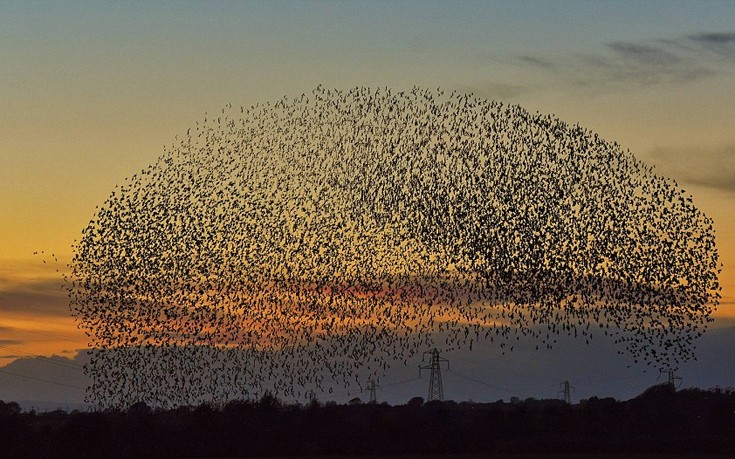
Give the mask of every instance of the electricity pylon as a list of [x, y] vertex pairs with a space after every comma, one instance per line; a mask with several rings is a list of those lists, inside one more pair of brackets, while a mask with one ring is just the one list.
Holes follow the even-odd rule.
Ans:
[[[665, 371], [664, 370], [660, 370], [659, 378], [662, 373], [667, 373], [668, 375], [668, 379], [667, 383], [672, 389], [676, 389], [681, 386], [681, 385], [683, 381], [682, 377], [676, 376], [675, 370], [671, 369]], [[677, 385], [676, 381], [680, 381]]]
[[431, 357], [429, 365], [420, 365], [419, 378], [421, 375], [421, 370], [426, 369], [430, 370], [430, 378], [428, 396], [427, 402], [429, 402], [437, 400], [442, 401], [444, 400], [443, 388], [441, 376], [441, 363], [446, 362], [448, 371], [450, 362], [446, 359], [440, 357], [440, 351], [435, 348], [431, 350], [424, 352], [421, 360], [424, 361], [428, 353]]
[[571, 405], [571, 393], [574, 389], [574, 387], [570, 386], [570, 382], [566, 380], [559, 385], [563, 388], [559, 391], [559, 395], [561, 398], [563, 393], [563, 398], [564, 402], [570, 405]]
[[369, 402], [371, 404], [377, 404], [376, 389], [377, 386], [375, 381], [371, 379], [369, 380], [368, 380]]

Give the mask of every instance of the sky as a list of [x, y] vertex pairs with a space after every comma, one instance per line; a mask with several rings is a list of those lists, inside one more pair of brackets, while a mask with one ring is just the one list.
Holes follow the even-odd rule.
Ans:
[[[712, 340], [727, 349], [726, 330], [735, 324], [735, 140], [731, 124], [735, 116], [735, 3], [727, 1], [589, 2], [585, 1], [459, 2], [210, 2], [0, 2], [0, 216], [0, 366], [37, 355], [75, 359], [88, 342], [70, 317], [59, 279], [72, 254], [72, 244], [114, 187], [156, 160], [175, 137], [224, 104], [245, 105], [308, 92], [317, 85], [345, 89], [356, 86], [408, 89], [415, 85], [461, 91], [514, 104], [584, 126], [621, 145], [662, 174], [674, 178], [714, 222], [721, 261], [722, 300], [713, 327], [722, 331]], [[719, 368], [728, 362], [719, 361], [690, 369], [688, 379], [703, 384], [735, 385]], [[0, 373], [0, 389], [37, 381]], [[40, 372], [32, 377], [58, 382], [64, 377]], [[560, 352], [542, 357], [560, 363], [571, 357]], [[522, 358], [506, 364], [509, 372], [521, 370]], [[610, 355], [607, 371], [625, 363]], [[637, 373], [630, 377], [644, 382], [648, 376]], [[456, 357], [482, 362], [477, 355]], [[587, 385], [589, 394], [603, 386]]]

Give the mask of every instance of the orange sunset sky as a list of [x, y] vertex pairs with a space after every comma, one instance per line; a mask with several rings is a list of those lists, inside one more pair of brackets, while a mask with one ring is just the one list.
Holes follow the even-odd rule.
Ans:
[[306, 93], [317, 85], [345, 89], [356, 86], [388, 86], [402, 91], [415, 85], [466, 92], [523, 106], [592, 129], [608, 140], [618, 142], [663, 175], [675, 178], [714, 223], [721, 262], [722, 299], [713, 327], [732, 326], [735, 320], [735, 103], [735, 3], [729, 2], [599, 2], [182, 2], [131, 2], [5, 3], [0, 6], [0, 270], [0, 367], [20, 357], [57, 354], [71, 357], [88, 343], [70, 317], [60, 277], [72, 255], [71, 245], [115, 186], [156, 160], [163, 148], [205, 116], [228, 103], [243, 105]]

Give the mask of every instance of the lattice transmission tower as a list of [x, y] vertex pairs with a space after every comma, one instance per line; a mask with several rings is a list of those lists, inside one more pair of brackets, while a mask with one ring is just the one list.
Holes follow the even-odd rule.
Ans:
[[570, 386], [570, 384], [568, 380], [566, 380], [560, 384], [561, 388], [563, 388], [559, 391], [559, 395], [561, 399], [563, 397], [564, 402], [570, 405], [571, 405], [571, 393], [574, 389], [574, 387]]
[[377, 403], [376, 389], [377, 385], [375, 381], [371, 379], [369, 380], [368, 381], [368, 387], [367, 389], [369, 393], [369, 404], [373, 404]]
[[441, 363], [444, 362], [449, 370], [449, 360], [440, 357], [440, 351], [435, 348], [431, 350], [423, 353], [422, 361], [426, 362], [426, 355], [431, 355], [429, 365], [420, 365], [419, 378], [421, 375], [421, 370], [425, 369], [430, 370], [430, 378], [428, 396], [427, 401], [429, 402], [437, 400], [442, 401], [444, 400], [444, 396], [441, 375]]
[[675, 370], [671, 369], [665, 371], [660, 369], [659, 379], [661, 374], [667, 373], [668, 378], [667, 383], [672, 389], [676, 389], [680, 387], [683, 382], [683, 378], [676, 375]]

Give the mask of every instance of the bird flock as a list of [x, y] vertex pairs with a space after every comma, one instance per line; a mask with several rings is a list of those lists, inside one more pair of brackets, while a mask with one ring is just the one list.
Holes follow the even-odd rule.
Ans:
[[482, 341], [509, 352], [520, 339], [534, 339], [540, 347], [551, 347], [560, 333], [588, 341], [594, 332], [610, 336], [635, 361], [670, 369], [692, 357], [694, 339], [705, 331], [720, 297], [718, 257], [711, 220], [695, 207], [689, 194], [626, 151], [585, 128], [511, 105], [463, 94], [417, 88], [406, 92], [358, 87], [343, 92], [319, 86], [309, 93], [249, 107], [227, 107], [206, 117], [164, 151], [157, 161], [115, 188], [75, 243], [68, 287], [72, 315], [89, 337], [92, 359], [86, 370], [91, 379], [87, 400], [102, 406], [121, 406], [139, 401], [166, 407], [253, 397], [267, 390], [283, 396], [303, 397], [308, 386], [322, 391], [359, 390], [368, 377], [378, 380], [390, 366], [407, 364], [431, 346], [444, 350], [470, 349]]

